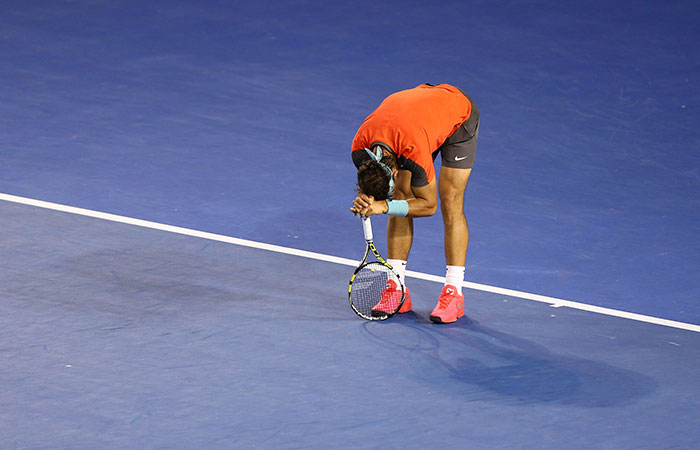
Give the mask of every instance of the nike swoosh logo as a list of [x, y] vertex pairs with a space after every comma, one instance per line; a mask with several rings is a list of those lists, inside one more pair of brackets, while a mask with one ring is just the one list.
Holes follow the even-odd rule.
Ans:
[[467, 156], [462, 156], [464, 157], [455, 157], [455, 161], [460, 161], [467, 158]]

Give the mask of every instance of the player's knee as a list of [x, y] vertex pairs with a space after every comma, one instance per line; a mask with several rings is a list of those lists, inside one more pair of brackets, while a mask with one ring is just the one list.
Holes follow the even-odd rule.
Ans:
[[463, 207], [463, 196], [459, 195], [446, 195], [441, 197], [440, 206], [442, 215], [447, 219], [459, 218], [464, 216]]
[[441, 207], [443, 212], [447, 211], [448, 212], [455, 209], [462, 210], [464, 200], [464, 196], [462, 192], [450, 191], [440, 192], [440, 199]]

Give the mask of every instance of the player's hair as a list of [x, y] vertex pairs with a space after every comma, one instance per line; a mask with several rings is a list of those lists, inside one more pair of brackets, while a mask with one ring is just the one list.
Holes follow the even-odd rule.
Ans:
[[[361, 164], [357, 171], [358, 187], [359, 191], [367, 195], [373, 196], [375, 200], [387, 200], [389, 196], [390, 179], [386, 169], [380, 165], [376, 160], [367, 160]], [[392, 157], [388, 155], [382, 158], [382, 163], [391, 168], [396, 164]]]

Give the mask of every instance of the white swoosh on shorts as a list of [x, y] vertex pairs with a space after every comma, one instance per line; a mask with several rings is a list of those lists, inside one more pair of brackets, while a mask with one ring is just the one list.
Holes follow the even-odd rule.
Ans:
[[464, 157], [455, 157], [455, 161], [460, 161], [467, 158], [467, 156], [462, 156]]

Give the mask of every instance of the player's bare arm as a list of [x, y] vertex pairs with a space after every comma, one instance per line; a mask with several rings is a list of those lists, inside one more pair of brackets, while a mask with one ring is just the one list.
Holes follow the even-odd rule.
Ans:
[[[425, 217], [434, 215], [437, 209], [437, 182], [435, 180], [423, 187], [412, 187], [413, 198], [407, 199], [409, 210], [408, 217]], [[372, 197], [360, 192], [354, 201], [351, 210], [354, 214], [359, 214], [368, 217], [372, 215], [383, 214], [387, 214], [389, 207], [388, 200], [377, 201]]]
[[427, 185], [422, 187], [411, 187], [414, 197], [414, 198], [407, 200], [409, 208], [408, 217], [426, 217], [434, 215], [437, 209], [437, 182], [434, 180]]

